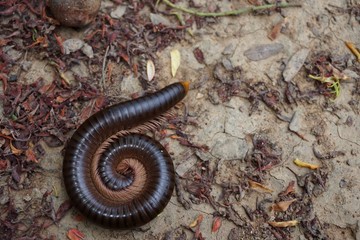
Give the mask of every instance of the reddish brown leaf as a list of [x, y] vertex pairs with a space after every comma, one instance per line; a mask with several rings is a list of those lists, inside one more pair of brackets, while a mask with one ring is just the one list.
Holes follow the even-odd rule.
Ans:
[[8, 80], [5, 74], [0, 74], [0, 80], [2, 81], [3, 85], [3, 91], [6, 92], [8, 84]]
[[6, 160], [1, 159], [0, 162], [0, 171], [7, 169], [7, 167], [8, 165]]
[[53, 86], [55, 86], [51, 83], [49, 84], [43, 85], [38, 91], [39, 93], [44, 94], [49, 92], [51, 90], [49, 89], [54, 89]]
[[222, 222], [220, 217], [215, 217], [213, 221], [212, 228], [212, 233], [214, 233], [218, 231], [221, 226]]
[[85, 37], [85, 40], [90, 41], [97, 33], [101, 33], [101, 30], [99, 29], [91, 33]]
[[81, 214], [77, 214], [72, 217], [74, 220], [75, 220], [80, 222], [84, 220], [85, 218], [85, 216]]
[[279, 196], [285, 196], [293, 192], [295, 192], [295, 181], [291, 181], [287, 187], [285, 191], [280, 193]]
[[293, 199], [288, 201], [283, 201], [273, 204], [272, 208], [275, 212], [276, 211], [282, 212], [287, 211], [287, 210], [292, 203], [298, 199]]
[[283, 26], [286, 21], [286, 18], [281, 20], [275, 25], [274, 26], [268, 35], [268, 38], [273, 41], [274, 40], [277, 38]]
[[59, 37], [57, 34], [54, 34], [56, 41], [60, 48], [61, 53], [64, 54], [65, 53], [63, 45], [63, 41], [60, 35]]
[[95, 103], [96, 108], [99, 109], [103, 108], [106, 104], [106, 98], [104, 96], [100, 96], [96, 98]]
[[11, 140], [13, 140], [13, 138], [9, 136], [5, 135], [2, 133], [0, 133], [0, 137], [5, 138]]
[[19, 183], [21, 179], [21, 167], [20, 165], [16, 165], [12, 170], [12, 177], [15, 182]]
[[17, 5], [13, 6], [3, 11], [0, 11], [0, 16], [9, 16], [13, 14], [16, 10], [17, 9]]
[[195, 48], [193, 51], [193, 53], [197, 61], [202, 64], [204, 63], [204, 57], [203, 53], [199, 48]]
[[109, 82], [113, 83], [112, 78], [112, 73], [114, 68], [114, 64], [111, 62], [109, 62], [107, 68], [107, 78]]
[[133, 70], [135, 77], [138, 77], [138, 64], [134, 63], [133, 66]]
[[25, 153], [27, 159], [26, 160], [26, 161], [38, 163], [39, 162], [38, 159], [37, 159], [35, 154], [33, 150], [29, 148], [29, 149], [26, 150]]
[[56, 213], [56, 221], [57, 221], [61, 220], [70, 209], [71, 209], [72, 205], [70, 201], [68, 200], [67, 200], [63, 202], [58, 209]]
[[85, 237], [84, 233], [83, 233], [77, 229], [70, 229], [67, 234], [67, 237], [71, 240], [81, 240], [85, 238]]
[[7, 43], [11, 41], [10, 39], [0, 39], [0, 46], [4, 46], [8, 44]]
[[271, 193], [272, 191], [273, 193], [273, 190], [257, 182], [251, 180], [247, 181], [249, 182], [250, 188], [257, 190], [260, 190]]
[[61, 103], [66, 102], [64, 101], [68, 100], [68, 98], [60, 96], [59, 95], [56, 99], [56, 102]]
[[128, 55], [124, 53], [120, 53], [120, 57], [128, 64], [130, 65], [130, 60]]

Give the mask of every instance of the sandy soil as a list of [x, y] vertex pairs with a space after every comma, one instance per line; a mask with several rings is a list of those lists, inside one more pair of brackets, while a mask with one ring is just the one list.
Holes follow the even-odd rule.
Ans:
[[[199, 29], [194, 25], [191, 30], [194, 35], [186, 34], [184, 40], [173, 44], [157, 54], [155, 63], [158, 86], [164, 86], [176, 81], [187, 80], [191, 81], [191, 89], [184, 101], [188, 115], [197, 125], [188, 124], [184, 130], [194, 144], [209, 146], [208, 153], [181, 145], [176, 141], [167, 138], [163, 143], [168, 143], [181, 184], [185, 188], [192, 173], [201, 165], [216, 170], [209, 194], [220, 204], [224, 184], [245, 187], [246, 191], [238, 196], [232, 195], [229, 199], [235, 212], [244, 226], [220, 214], [226, 212], [221, 204], [215, 208], [206, 200], [195, 201], [187, 191], [183, 190], [184, 199], [192, 204], [188, 210], [178, 201], [175, 193], [163, 213], [147, 225], [132, 231], [106, 230], [87, 221], [75, 221], [76, 210], [72, 209], [58, 224], [43, 231], [44, 236], [55, 235], [56, 239], [65, 239], [69, 229], [76, 228], [85, 234], [85, 239], [193, 239], [195, 234], [186, 228], [201, 214], [204, 218], [199, 229], [205, 239], [276, 239], [275, 235], [271, 234], [267, 221], [256, 219], [252, 222], [242, 206], [255, 209], [261, 200], [270, 199], [265, 205], [271, 221], [274, 215], [268, 209], [291, 181], [301, 181], [296, 177], [315, 171], [298, 167], [292, 161], [297, 158], [320, 166], [319, 174], [327, 174], [322, 188], [315, 184], [308, 186], [311, 190], [295, 186], [296, 196], [298, 202], [310, 201], [311, 208], [306, 214], [290, 220], [313, 220], [315, 216], [319, 221], [320, 226], [312, 222], [316, 229], [321, 229], [322, 233], [312, 239], [360, 239], [360, 123], [359, 92], [353, 93], [359, 85], [360, 66], [343, 41], [349, 41], [360, 47], [360, 31], [359, 22], [354, 15], [340, 12], [323, 0], [302, 0], [302, 8], [288, 8], [272, 14], [246, 15], [208, 19], [204, 27]], [[319, 95], [307, 98], [297, 95], [292, 103], [285, 102], [285, 91], [289, 85], [294, 86], [302, 93], [316, 89], [317, 85], [308, 77], [304, 67], [286, 83], [282, 73], [293, 55], [303, 49], [308, 49], [308, 54], [305, 65], [321, 53], [348, 60], [343, 64], [349, 79], [341, 82], [341, 94], [335, 100]], [[52, 196], [55, 209], [68, 198], [64, 189], [61, 171], [62, 162], [61, 147], [51, 149], [45, 145], [46, 155], [40, 162], [41, 167], [46, 170], [44, 174], [36, 175], [31, 189], [11, 192], [20, 207], [23, 202], [26, 195], [38, 200], [46, 190], [56, 189], [57, 194]], [[271, 189], [271, 193], [248, 187], [246, 174], [250, 174], [254, 180], [257, 175], [250, 161], [256, 151], [254, 141], [264, 139], [269, 143], [279, 162], [261, 174], [262, 184]], [[142, 91], [140, 83], [130, 71], [125, 71], [122, 63], [114, 63], [113, 78], [125, 99], [133, 93]], [[19, 81], [32, 82], [42, 75], [46, 81], [51, 81], [51, 68], [46, 67], [46, 62], [30, 55], [30, 68]], [[245, 56], [247, 50], [261, 44], [282, 44], [281, 50], [262, 60], [254, 61]], [[267, 106], [262, 99], [252, 100], [245, 86], [254, 86], [254, 91], [260, 94], [270, 89], [280, 93], [280, 100], [276, 102], [277, 112]], [[196, 4], [203, 6], [203, 10], [219, 9], [223, 11], [245, 6], [247, 1], [206, 1], [196, 0]], [[181, 64], [175, 77], [170, 76], [170, 52], [175, 49], [181, 52]], [[300, 224], [285, 231], [292, 239], [310, 239]], [[70, 79], [73, 73], [89, 76], [91, 69], [86, 61], [66, 73]], [[273, 26], [285, 18], [286, 25], [276, 39], [272, 41], [267, 37]], [[66, 38], [83, 38], [82, 32], [62, 28], [59, 33]], [[238, 91], [224, 101], [218, 90], [227, 85]], [[222, 224], [217, 233], [212, 233], [212, 223], [216, 215], [221, 216]], [[193, 52], [198, 47], [204, 55], [204, 63], [199, 63]], [[346, 0], [333, 0], [331, 4], [344, 9], [348, 6]], [[333, 151], [342, 152], [338, 156], [321, 159], [316, 153], [325, 155]], [[116, 6], [113, 2], [107, 1], [102, 11], [112, 11]], [[176, 18], [166, 16], [171, 22], [176, 23]], [[304, 191], [309, 191], [309, 199], [305, 198]], [[180, 108], [179, 115], [185, 112]]]

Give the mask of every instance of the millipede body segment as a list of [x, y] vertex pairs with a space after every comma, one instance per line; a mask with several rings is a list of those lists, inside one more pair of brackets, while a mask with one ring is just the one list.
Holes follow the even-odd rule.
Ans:
[[152, 138], [139, 133], [129, 133], [133, 129], [159, 117], [184, 98], [189, 88], [188, 82], [181, 82], [172, 84], [152, 94], [136, 99], [116, 104], [94, 114], [77, 129], [68, 143], [63, 164], [63, 175], [66, 190], [74, 206], [85, 216], [96, 223], [108, 228], [129, 229], [140, 226], [149, 222], [161, 213], [171, 198], [174, 186], [174, 168], [172, 160], [163, 146]]

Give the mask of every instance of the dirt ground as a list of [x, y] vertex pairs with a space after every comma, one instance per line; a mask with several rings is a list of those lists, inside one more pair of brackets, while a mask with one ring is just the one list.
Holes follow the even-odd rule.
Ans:
[[[191, 82], [190, 91], [177, 110], [179, 116], [186, 116], [186, 121], [182, 124], [181, 132], [188, 137], [188, 145], [171, 138], [161, 139], [172, 155], [179, 181], [181, 202], [174, 191], [172, 199], [161, 215], [140, 229], [123, 231], [105, 229], [83, 219], [79, 221], [76, 209], [71, 209], [61, 220], [42, 230], [40, 235], [45, 238], [66, 239], [69, 229], [77, 229], [85, 235], [84, 239], [316, 239], [360, 239], [360, 64], [344, 43], [351, 42], [360, 48], [360, 3], [355, 1], [337, 0], [332, 1], [318, 0], [302, 0], [302, 7], [286, 8], [276, 11], [227, 17], [201, 19], [202, 28], [194, 22], [189, 30], [183, 30], [182, 40], [174, 41], [152, 55], [156, 71], [150, 89], [163, 87], [173, 82], [187, 80]], [[42, 143], [45, 153], [38, 162], [42, 170], [29, 173], [30, 182], [21, 188], [4, 190], [9, 181], [9, 174], [0, 173], [2, 218], [4, 222], [4, 208], [9, 202], [24, 215], [29, 204], [41, 201], [47, 191], [52, 191], [49, 196], [53, 208], [57, 209], [68, 197], [65, 191], [61, 172], [64, 146], [50, 147]], [[104, 92], [112, 102], [128, 99], [135, 93], [144, 93], [143, 83], [123, 61], [111, 57], [114, 46], [109, 49], [109, 58], [104, 62], [107, 67], [111, 63], [113, 85]], [[42, 78], [46, 84], [52, 82], [56, 73], [46, 57], [28, 49], [27, 53], [1, 45], [3, 51], [18, 62], [26, 62], [27, 66], [18, 76], [17, 82], [29, 84]], [[94, 86], [101, 86], [101, 71], [106, 47], [90, 45], [96, 54], [84, 56], [63, 73], [73, 85], [80, 78], [89, 79]], [[335, 99], [327, 93], [327, 87], [307, 75], [316, 73], [314, 66], [325, 58], [348, 79], [340, 81], [340, 95]], [[193, 5], [204, 11], [224, 11], [241, 8], [250, 4], [244, 0], [234, 1], [192, 0]], [[88, 28], [77, 30], [58, 27], [54, 31], [64, 39], [82, 39], [95, 29]], [[160, 22], [176, 26], [180, 24], [174, 15], [161, 14], [170, 9], [159, 3]], [[174, 78], [171, 74], [170, 52], [176, 49], [181, 53], [181, 63]], [[270, 208], [275, 203], [296, 199], [286, 211], [272, 212]], [[117, 8], [117, 1], [103, 1], [100, 14], [110, 14]], [[272, 227], [271, 222], [297, 220], [298, 224], [284, 228]], [[319, 166], [317, 170], [302, 168], [294, 164], [295, 158]], [[267, 36], [279, 22], [282, 26], [280, 33], [273, 41]], [[294, 192], [282, 194], [292, 181], [296, 181]], [[204, 220], [195, 227], [189, 227], [200, 214]], [[212, 232], [214, 219], [222, 223], [218, 231]], [[145, 18], [153, 11], [145, 6], [141, 13]], [[255, 188], [251, 182], [260, 183], [267, 188]], [[132, 5], [127, 1], [119, 1], [124, 8]], [[187, 1], [176, 1], [179, 5], [188, 7]], [[15, 64], [10, 67], [10, 73], [17, 71]], [[139, 64], [139, 72], [143, 71], [146, 66]], [[62, 56], [61, 52], [54, 52], [54, 56]]]

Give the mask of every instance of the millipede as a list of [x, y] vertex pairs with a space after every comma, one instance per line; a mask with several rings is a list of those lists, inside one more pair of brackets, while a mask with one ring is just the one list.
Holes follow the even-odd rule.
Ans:
[[158, 91], [136, 99], [119, 103], [106, 108], [96, 113], [83, 122], [71, 137], [66, 147], [63, 165], [63, 175], [65, 188], [74, 207], [88, 219], [106, 228], [129, 229], [141, 226], [149, 222], [162, 212], [170, 200], [174, 187], [175, 175], [173, 162], [168, 152], [159, 142], [142, 133], [143, 129], [152, 129], [165, 121], [165, 114], [185, 97], [189, 88], [189, 82], [179, 82], [170, 85]]

